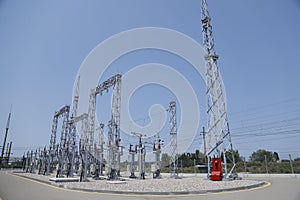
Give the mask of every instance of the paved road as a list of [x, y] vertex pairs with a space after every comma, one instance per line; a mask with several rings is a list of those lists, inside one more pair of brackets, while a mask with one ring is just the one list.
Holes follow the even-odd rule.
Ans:
[[149, 200], [154, 199], [165, 199], [169, 200], [173, 199], [192, 200], [199, 200], [203, 199], [208, 200], [234, 200], [238, 199], [245, 200], [296, 200], [300, 200], [300, 178], [271, 178], [267, 180], [272, 184], [266, 187], [242, 191], [228, 192], [212, 194], [191, 195], [177, 196], [159, 196], [143, 195], [137, 196], [128, 195], [104, 194], [84, 192], [64, 189], [52, 186], [16, 176], [4, 171], [0, 171], [0, 199], [7, 200], [33, 200], [37, 199], [48, 200], [59, 200], [63, 199], [82, 200], [86, 199], [90, 200], [103, 199], [112, 200], [114, 199], [119, 200], [132, 199], [136, 200], [143, 199]]

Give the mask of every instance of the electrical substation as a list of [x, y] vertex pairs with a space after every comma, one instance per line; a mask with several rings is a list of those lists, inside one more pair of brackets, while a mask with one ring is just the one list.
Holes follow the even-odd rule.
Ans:
[[[161, 133], [152, 133], [151, 142], [145, 141], [146, 133], [131, 132], [132, 138], [135, 138], [135, 143], [124, 143], [122, 140], [121, 127], [120, 128], [122, 78], [122, 74], [115, 74], [90, 90], [90, 94], [88, 103], [88, 109], [85, 113], [78, 115], [79, 88], [80, 76], [77, 77], [77, 82], [73, 98], [72, 106], [65, 105], [54, 112], [49, 145], [42, 149], [32, 150], [24, 153], [23, 160], [23, 171], [30, 173], [37, 173], [41, 175], [67, 179], [76, 178], [81, 182], [87, 182], [91, 179], [98, 180], [120, 181], [125, 178], [146, 180], [150, 178], [157, 179], [163, 179], [161, 171], [162, 167], [169, 168], [169, 178], [179, 179], [179, 172], [177, 140], [177, 135], [181, 134], [177, 128], [177, 119], [181, 119], [176, 111], [176, 106], [177, 102], [171, 99], [168, 103], [168, 108], [165, 110], [168, 115], [169, 121], [169, 141], [163, 141], [160, 136]], [[206, 80], [207, 116], [208, 122], [206, 128], [203, 128], [203, 145], [207, 163], [203, 163], [207, 166], [207, 178], [213, 181], [230, 180], [238, 178], [235, 172], [235, 163], [227, 113], [223, 83], [221, 79], [217, 64], [218, 56], [214, 48], [214, 41], [211, 20], [206, 0], [202, 0], [202, 14], [201, 21], [202, 25], [203, 45], [206, 52], [205, 58]], [[96, 124], [96, 101], [109, 90], [112, 91], [110, 114], [110, 121]], [[163, 143], [169, 144], [169, 149], [167, 153], [169, 157], [169, 161], [168, 166], [162, 166], [162, 151]], [[152, 176], [146, 177], [146, 169], [148, 163]], [[146, 158], [150, 153], [154, 159], [150, 162], [146, 163]], [[129, 156], [125, 167], [122, 161], [125, 154]], [[232, 163], [229, 168], [227, 164], [228, 159]], [[147, 152], [150, 148], [153, 151]], [[58, 127], [60, 123], [62, 127]], [[57, 130], [61, 130], [60, 134]]]

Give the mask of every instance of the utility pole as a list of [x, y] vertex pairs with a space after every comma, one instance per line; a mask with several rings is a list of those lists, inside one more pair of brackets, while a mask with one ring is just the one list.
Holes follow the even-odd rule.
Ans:
[[192, 160], [194, 161], [194, 174], [196, 177], [196, 159]]
[[8, 155], [9, 147], [9, 143], [7, 143], [6, 151], [3, 161], [4, 164], [2, 165], [7, 166], [8, 164]]
[[245, 175], [247, 172], [247, 167], [246, 158], [244, 156], [244, 167]]
[[9, 144], [9, 146], [6, 158], [7, 160], [6, 161], [6, 165], [8, 165], [10, 158], [11, 151], [12, 145], [12, 140]]
[[205, 163], [203, 164], [207, 165], [207, 159], [206, 152], [207, 154], [206, 145], [206, 138], [205, 133], [206, 135], [205, 128], [206, 127], [203, 127], [202, 132], [203, 139], [204, 153], [204, 161]]
[[181, 177], [183, 177], [183, 167], [182, 160], [180, 160], [181, 168]]
[[3, 158], [6, 144], [7, 137], [8, 133], [9, 127], [11, 116], [11, 107], [10, 110], [6, 126], [6, 130], [3, 144], [2, 149], [0, 164], [0, 168], [1, 170]]
[[289, 154], [290, 165], [293, 176], [294, 175], [294, 171], [291, 157], [291, 154]]
[[267, 156], [265, 155], [264, 154], [265, 162], [266, 172], [268, 175], [268, 172], [269, 174], [268, 169]]

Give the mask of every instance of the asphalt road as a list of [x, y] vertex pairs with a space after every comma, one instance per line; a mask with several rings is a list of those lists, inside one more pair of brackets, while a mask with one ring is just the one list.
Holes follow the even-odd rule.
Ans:
[[191, 195], [162, 196], [148, 195], [129, 195], [109, 194], [105, 194], [86, 192], [70, 190], [62, 188], [59, 188], [46, 184], [19, 177], [4, 171], [0, 171], [0, 200], [24, 200], [33, 200], [37, 199], [48, 200], [59, 200], [63, 199], [82, 200], [86, 199], [91, 200], [101, 199], [110, 200], [114, 199], [119, 200], [131, 199], [135, 200], [144, 199], [165, 199], [172, 200], [170, 199], [199, 200], [203, 199], [208, 200], [235, 200], [237, 199], [246, 200], [300, 200], [300, 178], [270, 178], [265, 181], [270, 181], [271, 185], [259, 188], [241, 191], [237, 191], [218, 193]]

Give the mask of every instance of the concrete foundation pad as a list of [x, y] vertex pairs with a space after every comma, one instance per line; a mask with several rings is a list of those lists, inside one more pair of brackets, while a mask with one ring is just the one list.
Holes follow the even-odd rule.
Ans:
[[50, 181], [59, 182], [79, 182], [80, 179], [78, 178], [49, 178]]
[[117, 181], [108, 181], [105, 183], [110, 184], [125, 184], [128, 182], [124, 181], [120, 181], [116, 180]]

